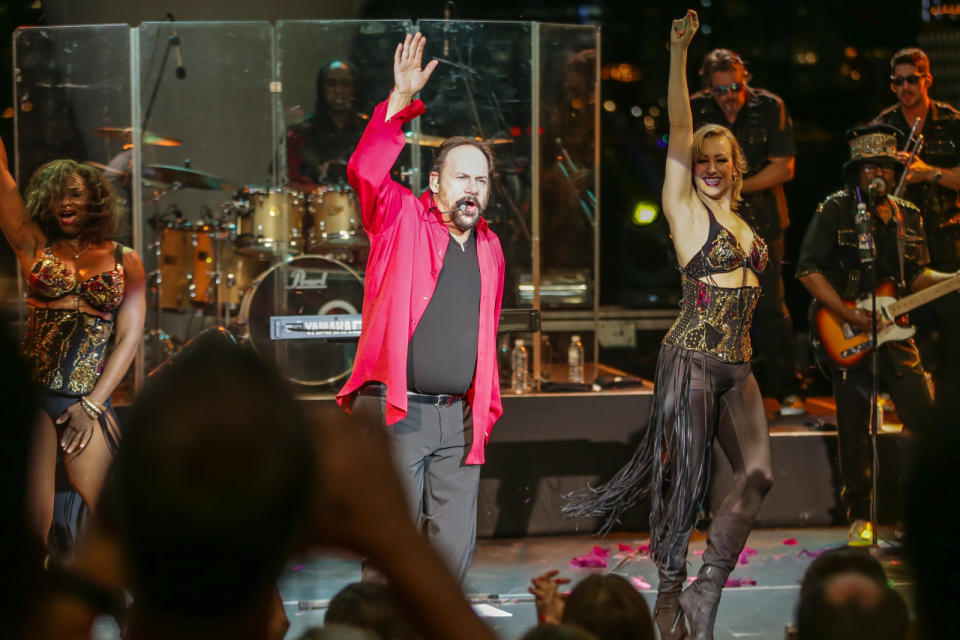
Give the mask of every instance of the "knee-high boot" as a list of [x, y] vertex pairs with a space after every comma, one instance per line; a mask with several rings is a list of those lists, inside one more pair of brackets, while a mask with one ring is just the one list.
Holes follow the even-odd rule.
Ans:
[[659, 584], [653, 614], [657, 626], [659, 631], [661, 640], [688, 640], [687, 625], [679, 609], [678, 600], [687, 576], [686, 560], [689, 538], [692, 531], [688, 531], [680, 537], [658, 565]]
[[722, 590], [728, 576], [735, 566], [754, 522], [753, 518], [732, 514], [723, 513], [716, 516], [708, 532], [707, 548], [703, 555], [703, 564], [698, 574], [698, 579], [680, 595], [679, 600], [681, 610], [689, 625], [691, 640], [713, 640], [713, 631]]

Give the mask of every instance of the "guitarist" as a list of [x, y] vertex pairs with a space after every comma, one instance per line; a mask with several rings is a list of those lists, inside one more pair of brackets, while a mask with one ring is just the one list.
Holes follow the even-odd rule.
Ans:
[[[828, 196], [817, 209], [806, 232], [798, 258], [797, 276], [818, 303], [861, 332], [872, 330], [871, 312], [845, 307], [843, 299], [861, 299], [870, 295], [874, 280], [869, 269], [875, 269], [876, 283], [892, 279], [900, 289], [920, 290], [953, 276], [926, 268], [929, 260], [920, 212], [912, 203], [890, 195], [902, 165], [896, 156], [898, 130], [886, 124], [872, 124], [847, 131], [851, 159], [841, 169], [846, 187]], [[871, 453], [869, 430], [872, 377], [869, 357], [850, 370], [827, 363], [837, 407], [838, 439], [843, 496], [850, 522], [850, 540], [869, 537], [869, 504], [871, 489]], [[879, 364], [881, 383], [893, 398], [899, 415], [908, 430], [924, 425], [932, 405], [932, 395], [913, 339], [887, 342], [880, 347]], [[876, 250], [875, 262], [863, 264], [860, 256], [869, 249], [859, 244], [856, 212], [860, 201], [866, 205], [868, 220], [864, 226], [871, 232]]]

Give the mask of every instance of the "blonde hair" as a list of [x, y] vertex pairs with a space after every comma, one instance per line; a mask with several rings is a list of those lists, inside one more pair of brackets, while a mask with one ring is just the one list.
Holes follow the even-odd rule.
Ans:
[[714, 137], [723, 137], [729, 142], [731, 148], [733, 167], [731, 201], [731, 209], [736, 211], [742, 201], [741, 192], [743, 181], [743, 176], [746, 172], [747, 164], [743, 150], [731, 131], [722, 125], [714, 124], [705, 124], [697, 129], [694, 134], [691, 149], [692, 164], [704, 156], [703, 147], [707, 139]]

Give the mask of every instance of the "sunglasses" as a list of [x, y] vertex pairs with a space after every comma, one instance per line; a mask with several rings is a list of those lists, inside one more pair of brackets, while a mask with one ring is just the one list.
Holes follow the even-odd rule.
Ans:
[[726, 95], [729, 91], [736, 92], [743, 88], [744, 84], [735, 82], [724, 85], [718, 86], [712, 88], [712, 92], [719, 96]]
[[893, 85], [900, 87], [906, 82], [912, 85], [917, 85], [925, 76], [925, 74], [915, 74], [917, 73], [906, 76], [891, 75], [890, 80]]

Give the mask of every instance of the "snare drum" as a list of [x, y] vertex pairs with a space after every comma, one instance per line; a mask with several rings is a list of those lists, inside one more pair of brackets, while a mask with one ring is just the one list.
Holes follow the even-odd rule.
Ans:
[[233, 225], [196, 225], [181, 222], [169, 225], [163, 229], [160, 262], [161, 284], [160, 288], [161, 308], [186, 310], [190, 305], [214, 305], [217, 300], [217, 254], [219, 250], [219, 268], [220, 276], [219, 289], [221, 302], [233, 306], [238, 305], [243, 292], [254, 279], [269, 266], [269, 262], [250, 256], [238, 254], [229, 241]]
[[308, 250], [324, 252], [332, 245], [355, 243], [363, 238], [363, 230], [358, 201], [355, 193], [349, 186], [324, 186], [315, 190], [307, 196], [307, 211], [311, 214], [304, 227], [304, 232], [308, 237]]
[[301, 234], [304, 205], [304, 198], [300, 192], [283, 188], [270, 188], [244, 187], [233, 202], [225, 206], [226, 213], [236, 215], [238, 233], [236, 241], [238, 249], [242, 254], [251, 255], [295, 254], [300, 252], [302, 247]]
[[319, 339], [271, 340], [271, 316], [297, 316], [355, 314], [362, 312], [363, 283], [359, 274], [344, 263], [315, 255], [302, 255], [285, 263], [274, 265], [253, 282], [243, 299], [238, 317], [245, 338], [263, 358], [270, 362], [289, 380], [304, 385], [317, 386], [333, 383], [347, 376], [352, 371], [357, 345], [355, 341], [328, 341]]

